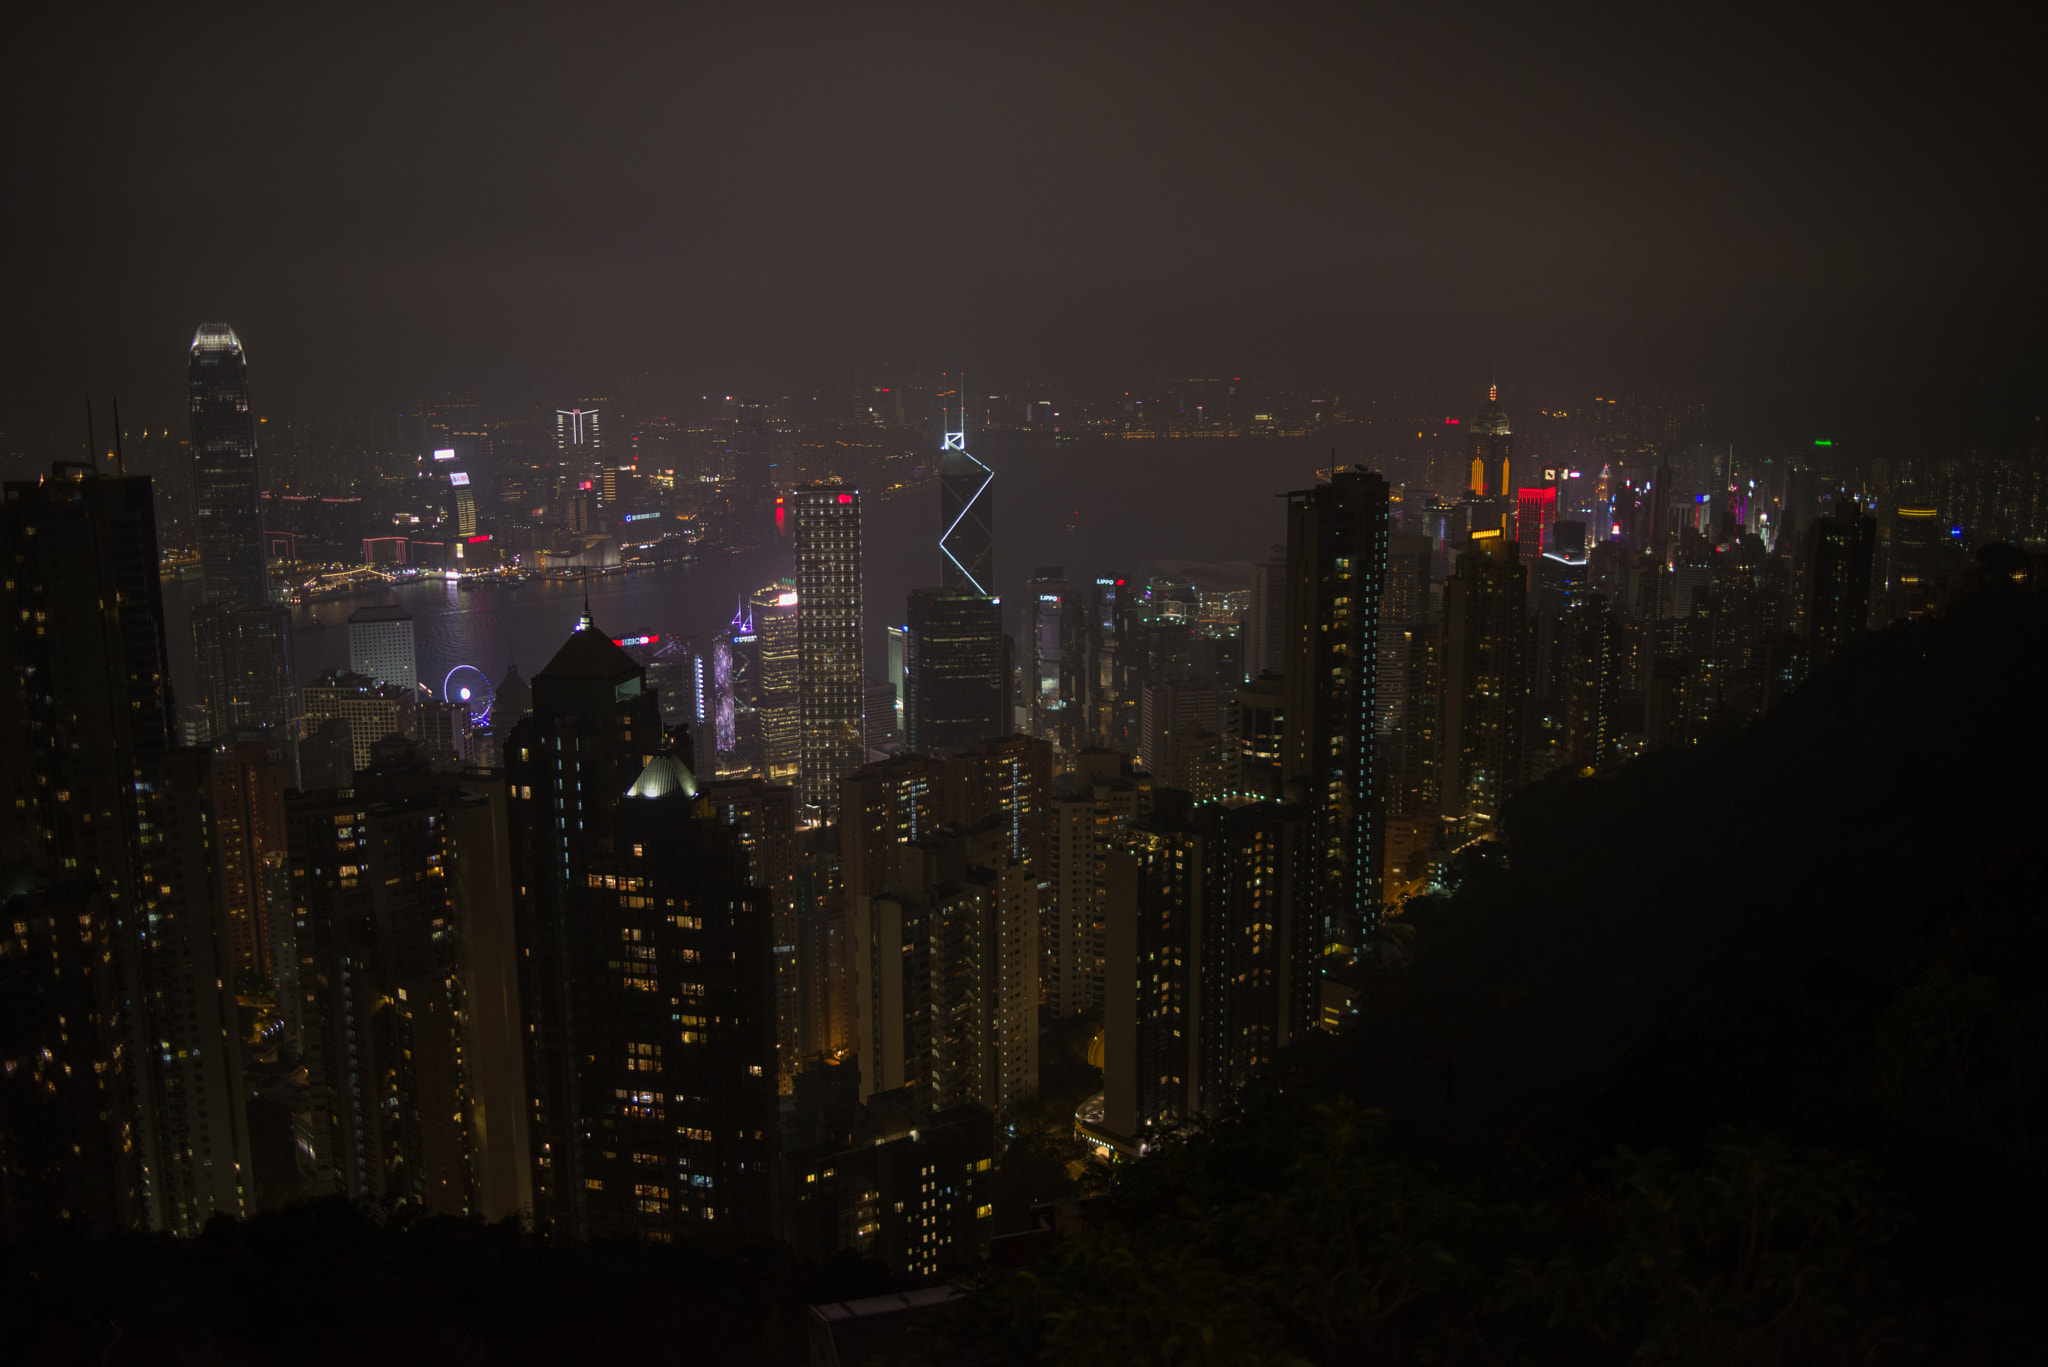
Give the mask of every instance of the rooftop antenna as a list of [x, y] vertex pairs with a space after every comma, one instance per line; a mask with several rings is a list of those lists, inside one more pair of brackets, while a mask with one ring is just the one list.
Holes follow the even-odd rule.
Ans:
[[118, 408], [118, 397], [112, 400], [115, 431], [114, 435], [115, 443], [114, 453], [117, 467], [117, 474], [125, 478], [125, 465], [123, 452], [121, 427]]
[[92, 401], [89, 396], [85, 396], [85, 403], [88, 433], [87, 453], [89, 466], [97, 473], [96, 439], [94, 433]]

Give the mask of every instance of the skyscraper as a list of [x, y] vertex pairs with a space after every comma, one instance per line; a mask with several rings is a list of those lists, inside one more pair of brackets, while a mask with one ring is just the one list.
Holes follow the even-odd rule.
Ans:
[[904, 679], [907, 743], [912, 749], [927, 753], [946, 747], [965, 745], [1004, 733], [1004, 657], [1000, 604], [974, 589], [915, 589], [909, 597], [905, 638]]
[[556, 410], [556, 446], [558, 457], [565, 462], [593, 463], [600, 458], [603, 447], [599, 422], [600, 410], [573, 408], [569, 410]]
[[0, 746], [0, 790], [16, 797], [0, 843], [0, 860], [91, 884], [90, 964], [97, 978], [99, 1107], [119, 1166], [108, 1200], [121, 1224], [195, 1234], [214, 1213], [240, 1218], [253, 1210], [254, 1185], [249, 1156], [230, 938], [216, 868], [210, 754], [175, 750], [155, 517], [149, 478], [100, 478], [87, 467], [60, 464], [48, 481], [7, 484], [0, 510], [0, 538], [14, 560], [0, 585], [0, 702], [19, 725], [18, 742]]
[[1469, 456], [1469, 492], [1475, 495], [1506, 494], [1510, 491], [1512, 446], [1509, 422], [1497, 401], [1497, 386], [1489, 386], [1487, 405], [1471, 420]]
[[861, 513], [860, 493], [834, 485], [803, 485], [794, 490], [796, 587], [798, 602], [799, 799], [807, 813], [826, 824], [836, 821], [840, 780], [864, 763], [864, 661]]
[[1521, 776], [1527, 641], [1526, 575], [1517, 544], [1496, 532], [1474, 533], [1470, 549], [1459, 554], [1456, 570], [1445, 586], [1439, 692], [1438, 801], [1444, 818], [1454, 821], [1494, 819]]
[[192, 625], [199, 674], [203, 684], [210, 739], [216, 745], [262, 744], [287, 768], [297, 786], [300, 697], [292, 666], [292, 626], [290, 610], [282, 604], [231, 608], [207, 603], [194, 610]]
[[286, 814], [308, 1103], [295, 1123], [303, 1191], [493, 1221], [523, 1212], [532, 1200], [504, 789], [494, 781], [461, 781], [432, 773], [422, 755], [393, 746], [348, 789], [294, 796]]
[[940, 538], [942, 586], [988, 597], [996, 596], [993, 563], [993, 471], [967, 451], [964, 431], [945, 432], [939, 471], [942, 534]]
[[895, 871], [880, 894], [858, 898], [854, 922], [863, 1096], [904, 1086], [916, 1088], [922, 1105], [935, 1110], [972, 1100], [1000, 1113], [1037, 1090], [1038, 992], [1036, 877], [1029, 863], [1013, 856], [1006, 823], [992, 816], [965, 829], [948, 827], [898, 848]]
[[1811, 642], [1811, 668], [1817, 668], [1867, 626], [1877, 538], [1877, 521], [1862, 511], [1856, 501], [1838, 496], [1830, 512], [1809, 525], [1806, 551], [1811, 567], [1808, 578], [1807, 629]]
[[1390, 490], [1384, 479], [1360, 467], [1336, 472], [1329, 484], [1288, 494], [1285, 780], [1302, 783], [1311, 821], [1312, 871], [1308, 887], [1328, 943], [1356, 946], [1379, 919], [1381, 883], [1381, 842], [1384, 801], [1375, 742], [1381, 602], [1385, 584]]
[[749, 600], [748, 618], [753, 635], [744, 682], [752, 684], [751, 700], [757, 725], [761, 753], [758, 761], [763, 776], [782, 783], [795, 780], [799, 771], [801, 724], [799, 704], [800, 619], [801, 608], [797, 591], [789, 581], [780, 581], [757, 590]]
[[775, 1015], [768, 893], [751, 886], [741, 834], [723, 823], [682, 760], [665, 748], [658, 698], [645, 688], [642, 668], [586, 619], [534, 680], [533, 709], [505, 741], [522, 1006], [526, 1024], [535, 1225], [571, 1237], [610, 1232], [669, 1239], [691, 1227], [767, 1233], [767, 1166], [774, 1149]]
[[233, 329], [225, 323], [201, 323], [190, 346], [189, 403], [198, 548], [208, 604], [229, 608], [260, 607], [269, 601], [259, 506], [260, 485], [245, 352]]
[[417, 685], [415, 626], [413, 616], [400, 605], [393, 603], [369, 606], [352, 613], [348, 620], [350, 672], [411, 690]]

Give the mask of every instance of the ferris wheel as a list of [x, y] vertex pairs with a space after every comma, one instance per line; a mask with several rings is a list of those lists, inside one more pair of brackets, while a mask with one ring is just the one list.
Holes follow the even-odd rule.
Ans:
[[450, 671], [445, 680], [442, 695], [444, 701], [463, 704], [470, 712], [473, 720], [480, 724], [488, 722], [494, 698], [492, 686], [487, 676], [474, 666], [459, 665]]

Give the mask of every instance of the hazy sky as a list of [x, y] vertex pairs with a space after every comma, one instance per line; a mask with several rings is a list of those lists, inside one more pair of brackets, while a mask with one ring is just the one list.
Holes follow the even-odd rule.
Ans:
[[1804, 382], [1857, 374], [1876, 383], [2013, 371], [2041, 358], [2039, 27], [2013, 28], [2009, 11], [1820, 9], [1728, 6], [839, 5], [174, 5], [83, 13], [18, 36], [8, 84], [7, 327], [0, 393], [14, 413], [118, 390], [131, 410], [177, 403], [184, 346], [199, 319], [230, 320], [250, 346], [259, 396], [270, 410], [393, 405], [450, 388], [535, 399], [713, 383], [803, 386], [926, 364], [1015, 379], [1282, 369], [1337, 378], [1417, 367]]

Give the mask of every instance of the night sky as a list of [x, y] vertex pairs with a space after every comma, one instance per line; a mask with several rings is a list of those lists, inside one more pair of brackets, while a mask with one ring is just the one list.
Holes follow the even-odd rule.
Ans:
[[0, 397], [17, 428], [92, 393], [175, 413], [185, 344], [199, 319], [230, 320], [245, 339], [267, 411], [386, 410], [453, 389], [507, 401], [749, 385], [794, 388], [960, 366], [1011, 384], [1249, 370], [1340, 384], [1408, 369], [1784, 385], [1978, 383], [2041, 359], [2039, 19], [1945, 7], [1912, 20], [1866, 8], [1556, 7], [1058, 6], [275, 6], [102, 9], [16, 33], [8, 87], [7, 320]]

